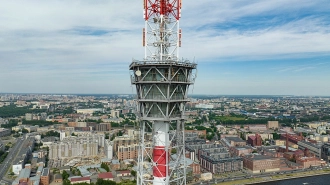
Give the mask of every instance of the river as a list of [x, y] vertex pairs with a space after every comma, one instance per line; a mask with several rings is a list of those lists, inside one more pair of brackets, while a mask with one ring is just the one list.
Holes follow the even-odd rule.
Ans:
[[258, 183], [255, 185], [330, 185], [330, 174], [326, 174], [328, 175], [321, 175], [308, 177], [293, 179], [277, 181], [270, 182]]

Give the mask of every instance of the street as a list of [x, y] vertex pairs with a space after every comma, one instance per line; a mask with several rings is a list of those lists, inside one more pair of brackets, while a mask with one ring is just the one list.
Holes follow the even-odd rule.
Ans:
[[13, 162], [15, 158], [20, 149], [21, 149], [24, 142], [24, 136], [21, 138], [17, 138], [17, 142], [15, 143], [14, 147], [9, 149], [8, 154], [6, 158], [0, 165], [0, 179], [4, 179], [4, 176], [6, 176], [6, 173], [8, 170], [12, 165], [12, 160]]

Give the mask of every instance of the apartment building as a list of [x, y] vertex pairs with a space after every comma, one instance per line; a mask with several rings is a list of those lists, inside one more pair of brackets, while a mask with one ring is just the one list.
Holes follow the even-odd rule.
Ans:
[[79, 157], [94, 156], [98, 155], [98, 148], [100, 147], [104, 147], [104, 134], [94, 134], [90, 135], [80, 135], [77, 137], [66, 137], [60, 142], [51, 144], [49, 148], [49, 158], [52, 159], [57, 159], [75, 157]]
[[109, 140], [105, 140], [104, 149], [104, 153], [105, 151], [106, 158], [111, 160], [113, 157], [113, 142], [112, 142]]
[[243, 169], [243, 159], [240, 157], [226, 158], [222, 158], [222, 156], [217, 155], [209, 156], [205, 155], [201, 155], [200, 162], [201, 167], [205, 169], [214, 174], [220, 174], [226, 172], [238, 171]]

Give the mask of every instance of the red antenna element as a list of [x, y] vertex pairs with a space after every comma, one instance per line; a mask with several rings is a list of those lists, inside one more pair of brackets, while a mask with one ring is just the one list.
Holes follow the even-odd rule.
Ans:
[[181, 0], [144, 0], [144, 16], [145, 20], [150, 20], [148, 19], [154, 15], [160, 16], [158, 15], [172, 16], [178, 20], [180, 19], [180, 12], [182, 4]]

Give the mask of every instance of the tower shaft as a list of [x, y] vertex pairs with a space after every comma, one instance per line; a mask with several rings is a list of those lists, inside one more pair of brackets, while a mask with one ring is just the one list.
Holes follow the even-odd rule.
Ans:
[[181, 44], [181, 31], [179, 28], [179, 23], [181, 7], [181, 0], [144, 0], [144, 11], [145, 27], [143, 30], [143, 45], [145, 48], [145, 58], [141, 61], [134, 60], [130, 65], [131, 77], [131, 81], [136, 87], [138, 108], [137, 113], [139, 119], [140, 139], [141, 145], [139, 149], [138, 163], [137, 182], [140, 185], [154, 184], [157, 185], [166, 185], [170, 184], [185, 185], [186, 181], [185, 154], [184, 145], [184, 117], [185, 105], [188, 100], [187, 96], [189, 85], [193, 84], [196, 77], [195, 72], [197, 65], [186, 60], [179, 60], [179, 48]]

